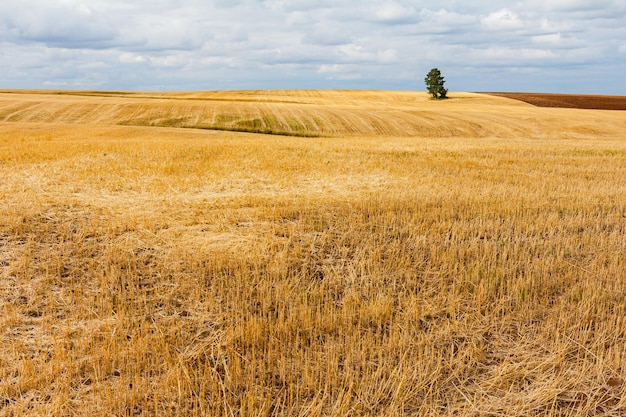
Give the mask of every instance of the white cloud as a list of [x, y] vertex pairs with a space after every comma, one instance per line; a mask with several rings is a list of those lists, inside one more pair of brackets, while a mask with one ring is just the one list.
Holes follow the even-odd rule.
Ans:
[[534, 36], [530, 39], [532, 39], [533, 43], [544, 44], [558, 45], [562, 43], [562, 38], [560, 33], [552, 33], [554, 34], [550, 34]]
[[380, 63], [392, 63], [397, 62], [398, 58], [398, 51], [395, 49], [389, 49], [385, 50], [379, 50], [377, 53], [377, 61]]
[[162, 67], [179, 68], [184, 66], [190, 64], [190, 58], [185, 54], [177, 53], [179, 54], [173, 54], [162, 56], [151, 57], [149, 60], [151, 64], [157, 67]]
[[119, 61], [122, 63], [141, 63], [146, 62], [146, 58], [143, 56], [132, 53], [126, 52], [127, 53], [122, 53], [119, 57]]
[[469, 14], [465, 14], [452, 11], [442, 8], [438, 10], [425, 9], [421, 9], [422, 22], [437, 26], [446, 31], [453, 31], [458, 28], [473, 24], [474, 24], [479, 20], [477, 16]]
[[375, 56], [370, 52], [366, 50], [366, 49], [359, 45], [353, 44], [349, 44], [345, 45], [337, 46], [337, 50], [341, 56], [352, 62], [357, 61], [365, 61], [370, 60]]
[[322, 65], [318, 68], [317, 73], [323, 75], [327, 80], [346, 81], [360, 80], [364, 77], [359, 71], [358, 67], [351, 65], [346, 65], [334, 64], [332, 65]]
[[91, 16], [93, 13], [92, 9], [87, 6], [88, 5], [83, 4], [79, 4], [77, 8], [77, 9], [79, 13], [87, 16]]
[[331, 65], [323, 64], [318, 68], [317, 72], [322, 74], [335, 73], [339, 73], [343, 71], [344, 66], [339, 64], [335, 64]]
[[218, 56], [214, 57], [210, 56], [201, 59], [201, 65], [205, 66], [214, 67], [237, 67], [238, 63], [237, 59], [232, 57]]
[[374, 20], [386, 23], [405, 23], [415, 19], [416, 11], [413, 7], [409, 6], [393, 1], [388, 1], [376, 6], [373, 12]]
[[557, 55], [552, 51], [548, 49], [530, 48], [525, 48], [517, 49], [502, 47], [492, 47], [482, 51], [483, 57], [493, 60], [512, 62], [518, 62], [521, 60], [529, 61], [530, 64], [537, 64], [533, 61], [557, 58]]
[[[434, 5], [430, 0], [297, 0], [161, 0], [157, 2], [145, 0], [3, 0], [0, 4], [0, 87], [37, 87], [56, 85], [134, 89], [166, 88], [177, 89], [318, 87], [323, 88], [394, 88], [423, 89], [423, 75], [435, 65], [443, 70], [449, 89], [476, 91], [482, 83], [491, 82], [493, 89], [507, 89], [507, 84], [522, 85], [539, 90], [544, 87], [542, 79], [554, 78], [564, 90], [593, 92], [597, 89], [609, 89], [613, 93], [626, 93], [626, 3], [622, 0], [525, 0], [484, 3], [443, 0]], [[587, 83], [592, 72], [594, 79], [612, 79], [611, 85]], [[545, 76], [536, 78], [537, 67]], [[482, 74], [494, 74], [491, 79]]]
[[480, 20], [482, 24], [489, 29], [494, 30], [513, 30], [522, 28], [525, 26], [521, 19], [517, 15], [511, 11], [507, 9], [503, 9], [491, 13], [487, 16]]

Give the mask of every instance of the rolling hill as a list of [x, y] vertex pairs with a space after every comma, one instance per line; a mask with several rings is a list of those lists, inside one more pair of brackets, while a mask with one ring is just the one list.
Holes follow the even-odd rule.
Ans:
[[550, 112], [526, 106], [518, 101], [485, 95], [468, 93], [451, 94], [451, 100], [433, 102], [423, 93], [367, 91], [325, 91], [296, 90], [292, 91], [247, 91], [192, 93], [159, 93], [73, 92], [21, 92], [17, 91], [0, 93], [0, 121], [38, 123], [64, 123], [86, 125], [114, 125], [171, 127], [249, 132], [299, 136], [402, 136], [479, 138], [493, 136], [523, 136], [532, 137], [564, 132], [576, 133], [582, 131], [615, 132], [623, 128], [622, 118], [588, 112], [579, 117], [575, 110], [554, 109]]

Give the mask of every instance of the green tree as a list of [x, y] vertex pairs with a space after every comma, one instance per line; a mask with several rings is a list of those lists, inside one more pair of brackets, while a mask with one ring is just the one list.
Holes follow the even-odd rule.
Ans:
[[444, 78], [441, 74], [440, 70], [436, 68], [432, 68], [429, 72], [425, 78], [425, 82], [427, 89], [428, 93], [432, 96], [433, 99], [443, 99], [447, 98], [447, 94], [448, 90], [444, 88]]

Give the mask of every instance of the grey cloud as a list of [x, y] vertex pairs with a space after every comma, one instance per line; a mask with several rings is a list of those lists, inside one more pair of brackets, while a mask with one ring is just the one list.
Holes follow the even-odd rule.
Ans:
[[353, 40], [351, 34], [338, 24], [319, 23], [313, 26], [311, 30], [303, 36], [302, 41], [305, 44], [310, 45], [331, 46], [331, 47], [343, 44], [349, 43]]
[[[441, 67], [451, 89], [476, 90], [489, 80], [496, 89], [549, 89], [551, 83], [560, 89], [585, 92], [593, 88], [613, 89], [613, 86], [585, 83], [590, 74], [614, 77], [612, 83], [625, 94], [626, 33], [625, 3], [617, 0], [522, 0], [518, 2], [499, 0], [483, 4], [457, 0], [443, 0], [435, 4], [424, 0], [348, 0], [341, 2], [326, 0], [163, 0], [156, 2], [145, 0], [126, 1], [116, 0], [6, 0], [0, 4], [1, 63], [4, 69], [0, 77], [1, 87], [81, 86], [95, 88], [169, 88], [173, 89], [319, 87], [423, 89], [423, 75], [433, 66]], [[479, 74], [488, 74], [487, 81]]]
[[584, 14], [587, 18], [603, 16], [608, 17], [615, 17], [616, 15], [623, 14], [626, 10], [626, 4], [620, 0], [596, 0], [592, 2], [587, 0], [527, 0], [526, 4], [532, 9], [546, 12], [550, 12], [572, 14]]
[[283, 10], [287, 12], [298, 11], [310, 12], [312, 11], [327, 10], [337, 6], [337, 1], [321, 0], [301, 0], [299, 1], [280, 1], [276, 2]]
[[87, 5], [66, 3], [58, 4], [31, 2], [26, 2], [8, 10], [12, 3], [3, 5], [4, 27], [8, 29], [8, 38], [18, 43], [23, 42], [39, 42], [52, 46], [70, 48], [100, 48], [112, 45], [116, 35], [116, 31], [109, 21], [95, 10]]

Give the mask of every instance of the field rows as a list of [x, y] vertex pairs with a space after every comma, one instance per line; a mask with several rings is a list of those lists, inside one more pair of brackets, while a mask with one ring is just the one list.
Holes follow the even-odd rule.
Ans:
[[[263, 416], [624, 416], [626, 410], [626, 113], [540, 108], [503, 98], [457, 93], [446, 103], [430, 102], [424, 94], [384, 92], [261, 92], [157, 93], [82, 92], [78, 95], [45, 93], [0, 93], [0, 382], [0, 416], [137, 415], [206, 416], [258, 415]], [[231, 126], [248, 117], [266, 117], [282, 129], [294, 118], [320, 137], [295, 137], [171, 127], [164, 121], [186, 116], [185, 124], [216, 122]]]
[[140, 95], [96, 96], [91, 95], [27, 93], [0, 94], [0, 121], [34, 123], [60, 123], [175, 127], [254, 132], [298, 136], [399, 136], [483, 138], [493, 136], [513, 136], [534, 137], [553, 133], [579, 135], [611, 133], [624, 128], [623, 118], [616, 116], [613, 120], [602, 114], [602, 123], [596, 123], [599, 116], [570, 109], [568, 113], [544, 114], [515, 101], [469, 93], [453, 95], [451, 100], [440, 103], [432, 103], [421, 93], [401, 93], [385, 95], [378, 92], [335, 92], [318, 98], [311, 91], [298, 91], [291, 94], [262, 95], [229, 93], [198, 94], [194, 96], [171, 93], [145, 97]]

